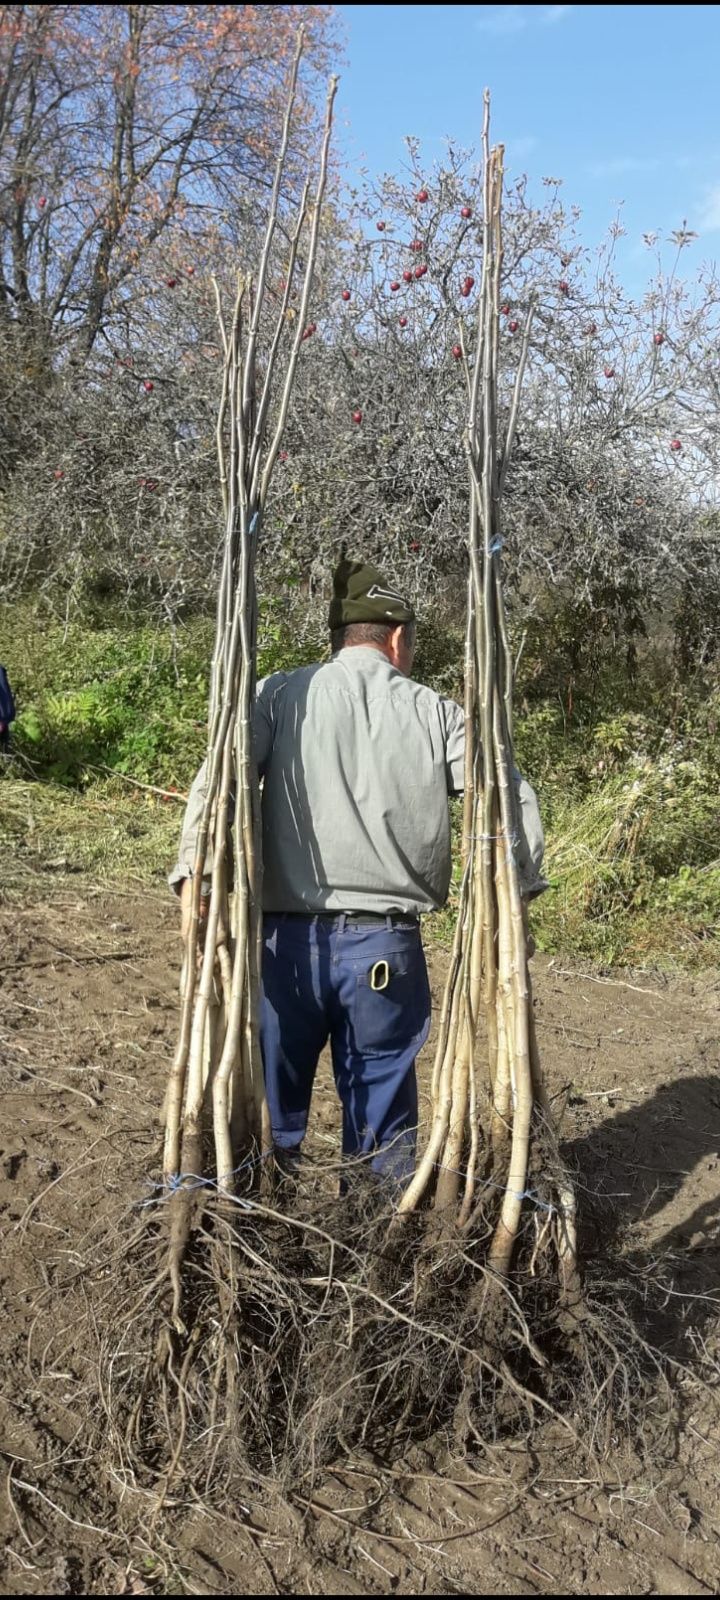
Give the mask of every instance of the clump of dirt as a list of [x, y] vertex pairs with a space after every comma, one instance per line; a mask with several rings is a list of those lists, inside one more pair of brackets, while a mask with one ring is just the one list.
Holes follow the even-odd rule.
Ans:
[[[164, 1085], [175, 1038], [180, 957], [174, 906], [150, 891], [102, 892], [77, 879], [43, 896], [36, 890], [0, 915], [3, 970], [0, 1064], [5, 1113], [0, 1166], [5, 1314], [1, 1327], [3, 1438], [7, 1474], [2, 1519], [7, 1593], [297, 1592], [326, 1593], [714, 1593], [720, 1576], [717, 1539], [718, 1350], [720, 1098], [717, 979], [565, 972], [558, 962], [536, 961], [537, 1021], [545, 1067], [562, 1123], [563, 1153], [577, 1174], [591, 1307], [622, 1357], [613, 1381], [623, 1383], [624, 1330], [659, 1354], [674, 1390], [673, 1409], [654, 1401], [648, 1379], [654, 1356], [604, 1411], [606, 1428], [623, 1404], [634, 1416], [634, 1445], [625, 1430], [579, 1443], [559, 1419], [522, 1427], [519, 1406], [499, 1439], [468, 1436], [442, 1408], [440, 1374], [421, 1362], [397, 1384], [398, 1413], [425, 1414], [427, 1426], [399, 1453], [372, 1432], [371, 1359], [365, 1361], [368, 1389], [358, 1390], [353, 1434], [332, 1457], [332, 1418], [321, 1422], [323, 1468], [308, 1476], [301, 1440], [292, 1441], [299, 1473], [278, 1496], [271, 1487], [272, 1452], [287, 1448], [288, 1396], [256, 1392], [258, 1415], [277, 1419], [228, 1519], [212, 1503], [171, 1496], [153, 1522], [152, 1463], [138, 1488], [116, 1452], [95, 1453], [104, 1422], [97, 1382], [88, 1262], [96, 1293], [121, 1301], [129, 1236], [118, 1220], [133, 1214], [147, 1253], [159, 1153]], [[300, 1247], [291, 1222], [282, 1218], [272, 1226], [316, 1313], [327, 1290], [328, 1246]], [[320, 1071], [309, 1150], [312, 1168], [327, 1173], [336, 1152], [339, 1117], [330, 1071]], [[140, 1304], [123, 1360], [129, 1373], [147, 1332]], [[344, 1352], [324, 1346], [320, 1332], [314, 1358], [342, 1381]], [[368, 1351], [392, 1356], [381, 1321], [367, 1318]], [[436, 1001], [444, 979], [445, 956], [432, 951], [429, 967]], [[434, 1315], [454, 1286], [450, 1262], [427, 1314]], [[567, 1416], [584, 1374], [566, 1363]], [[292, 1358], [291, 1314], [272, 1334]], [[98, 1274], [94, 1241], [113, 1238], [117, 1238]], [[337, 1215], [337, 1231], [353, 1250], [354, 1226]], [[78, 1348], [77, 1328], [86, 1318], [88, 1349]], [[432, 1040], [420, 1071], [426, 1093]], [[381, 1297], [401, 1310], [389, 1280]], [[123, 1385], [122, 1360], [112, 1380]]]

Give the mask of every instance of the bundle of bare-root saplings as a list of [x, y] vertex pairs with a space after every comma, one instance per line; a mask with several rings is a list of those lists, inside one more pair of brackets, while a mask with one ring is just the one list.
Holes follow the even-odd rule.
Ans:
[[[279, 1185], [272, 1156], [259, 1041], [261, 903], [260, 792], [252, 751], [257, 609], [254, 570], [269, 482], [278, 454], [309, 317], [327, 174], [335, 82], [330, 84], [318, 176], [290, 215], [284, 185], [302, 37], [293, 69], [264, 241], [256, 275], [241, 278], [231, 316], [216, 299], [225, 360], [217, 432], [225, 537], [210, 695], [205, 805], [197, 840], [178, 1043], [166, 1094], [164, 1171], [149, 1196], [119, 1210], [115, 1234], [96, 1241], [93, 1272], [83, 1278], [82, 1306], [95, 1336], [103, 1457], [112, 1456], [112, 1479], [156, 1507], [188, 1497], [231, 1511], [251, 1480], [302, 1499], [320, 1466], [362, 1451], [401, 1453], [418, 1437], [455, 1437], [480, 1446], [554, 1415], [575, 1448], [581, 1406], [594, 1418], [611, 1403], [630, 1408], [626, 1336], [600, 1320], [577, 1286], [574, 1196], [559, 1160], [534, 1032], [525, 917], [519, 882], [512, 728], [512, 670], [501, 583], [502, 505], [533, 323], [530, 305], [514, 384], [507, 390], [498, 367], [502, 271], [502, 149], [489, 149], [489, 106], [485, 104], [483, 266], [478, 323], [460, 333], [468, 393], [467, 450], [469, 485], [464, 852], [459, 914], [439, 1023], [430, 1121], [416, 1173], [398, 1201], [377, 1185], [339, 1183], [339, 1161], [310, 1158], [299, 1180]], [[208, 919], [200, 918], [205, 873], [211, 876]]]

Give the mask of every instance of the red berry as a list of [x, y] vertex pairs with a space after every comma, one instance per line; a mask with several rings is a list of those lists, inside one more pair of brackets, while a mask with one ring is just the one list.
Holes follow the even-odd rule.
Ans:
[[186, 271], [187, 275], [190, 276], [194, 275], [195, 269], [194, 265], [191, 264], [187, 266]]
[[456, 343], [452, 348], [452, 354], [455, 359], [460, 359], [462, 355], [462, 349], [461, 345]]
[[475, 284], [475, 278], [471, 275], [466, 276], [465, 282], [469, 289], [473, 288]]
[[309, 338], [316, 332], [316, 324], [310, 323], [305, 329], [301, 337], [303, 341]]
[[607, 380], [615, 376], [615, 369], [611, 367], [606, 366], [604, 369], [604, 375]]
[[412, 282], [413, 276], [412, 270], [408, 269], [403, 270], [403, 280], [408, 283]]
[[400, 316], [399, 321], [399, 326], [404, 329], [407, 325], [407, 316]]
[[44, 208], [47, 202], [46, 196], [41, 196], [38, 200], [38, 204], [39, 208]]
[[671, 441], [670, 445], [670, 449], [674, 452], [678, 452], [682, 450], [682, 444], [680, 440], [676, 438]]
[[421, 203], [426, 203], [429, 198], [429, 194], [426, 188], [421, 188], [418, 192], [416, 196], [417, 201]]
[[415, 269], [414, 275], [416, 279], [421, 279], [427, 272], [427, 265], [423, 264], [419, 264]]
[[390, 288], [392, 292], [399, 290], [401, 286], [399, 281], [392, 281], [390, 284]]
[[416, 540], [410, 542], [409, 548], [412, 553], [418, 553], [421, 549], [420, 543]]
[[151, 380], [146, 380], [143, 384], [144, 390], [148, 393], [152, 393], [154, 389], [154, 384]]
[[570, 287], [568, 282], [564, 279], [559, 281], [558, 288], [563, 295], [568, 296], [570, 293]]
[[381, 220], [376, 223], [376, 227], [378, 231], [385, 231], [386, 225], [385, 221]]
[[167, 278], [166, 281], [167, 286], [172, 289], [177, 285], [177, 278]]
[[510, 306], [507, 302], [500, 306], [500, 314], [504, 316], [509, 316], [510, 312]]
[[467, 297], [471, 294], [471, 289], [468, 283], [466, 282], [461, 285], [460, 291], [461, 297]]
[[64, 470], [59, 468], [54, 470], [54, 477], [56, 480], [60, 480], [64, 478]]
[[347, 289], [342, 290], [342, 300], [345, 302], [349, 302], [351, 298], [351, 292]]
[[288, 454], [287, 450], [283, 450], [279, 452], [279, 461], [284, 464], [288, 458]]
[[508, 322], [508, 329], [511, 334], [513, 334], [517, 332], [519, 325], [517, 320], [514, 319]]
[[363, 417], [363, 412], [359, 409], [355, 409], [352, 414], [352, 419], [355, 424], [359, 424], [362, 423]]
[[465, 204], [461, 209], [460, 214], [462, 218], [466, 220], [470, 218], [472, 214], [471, 208]]
[[665, 335], [661, 330], [655, 333], [653, 342], [657, 346], [661, 346], [665, 341]]
[[415, 253], [419, 253], [423, 251], [423, 242], [418, 239], [414, 239], [410, 244], [409, 248]]

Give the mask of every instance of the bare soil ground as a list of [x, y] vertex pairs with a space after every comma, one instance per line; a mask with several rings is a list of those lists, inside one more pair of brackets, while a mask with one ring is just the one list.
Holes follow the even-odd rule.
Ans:
[[[3, 1097], [0, 1161], [3, 1296], [1, 1440], [6, 1472], [0, 1511], [5, 1592], [19, 1594], [187, 1593], [430, 1594], [714, 1594], [720, 1592], [720, 1511], [718, 1507], [720, 1240], [720, 977], [670, 978], [651, 973], [579, 974], [557, 960], [534, 963], [539, 1034], [551, 1091], [564, 1110], [565, 1152], [579, 1174], [585, 1251], [595, 1260], [622, 1257], [624, 1275], [638, 1288], [629, 1312], [642, 1320], [642, 1332], [671, 1359], [676, 1402], [663, 1445], [651, 1456], [622, 1439], [611, 1441], [602, 1473], [586, 1470], [551, 1423], [532, 1449], [506, 1447], [484, 1460], [453, 1459], [446, 1445], [419, 1448], [402, 1465], [366, 1462], [328, 1472], [312, 1506], [267, 1504], [258, 1489], [232, 1530], [199, 1504], [196, 1511], [167, 1506], [156, 1523], [138, 1514], [134, 1533], [116, 1484], [84, 1446], [84, 1419], [94, 1397], [37, 1337], [37, 1299], [54, 1284], [59, 1254], [71, 1265], [79, 1241], [105, 1204], [111, 1211], [127, 1184], [127, 1146], [145, 1153], [147, 1173], [156, 1170], [164, 1081], [174, 1041], [179, 960], [176, 908], [154, 891], [98, 889], [62, 870], [21, 892], [13, 885], [0, 909], [0, 1081]], [[335, 1139], [338, 1117], [327, 1068], [317, 1093], [315, 1138]], [[435, 950], [430, 959], [434, 995], [440, 998], [446, 957]]]

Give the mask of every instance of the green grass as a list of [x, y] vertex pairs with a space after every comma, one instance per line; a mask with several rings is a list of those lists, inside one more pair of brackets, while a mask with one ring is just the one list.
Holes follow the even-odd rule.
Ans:
[[[124, 620], [92, 628], [77, 621], [66, 627], [55, 619], [38, 618], [28, 606], [0, 610], [1, 659], [7, 668], [19, 711], [14, 733], [15, 748], [41, 778], [61, 784], [88, 786], [106, 767], [148, 783], [187, 789], [204, 753], [210, 668], [214, 634], [213, 619], [201, 618], [173, 630]], [[276, 607], [268, 606], [262, 613], [259, 635], [258, 660], [260, 675], [313, 658], [311, 646], [285, 645]]]
[[182, 804], [165, 801], [129, 787], [121, 788], [118, 780], [108, 780], [80, 790], [48, 781], [29, 781], [7, 768], [0, 778], [0, 845], [3, 887], [12, 888], [31, 878], [58, 884], [74, 873], [104, 884], [151, 883], [164, 893], [166, 876], [173, 862], [182, 818]]
[[581, 799], [556, 802], [545, 864], [552, 888], [533, 907], [533, 930], [540, 950], [568, 952], [608, 964], [702, 966], [720, 963], [720, 849], [718, 791], [712, 792], [704, 765], [688, 760], [673, 762], [647, 759], [633, 764], [592, 787]]
[[[575, 683], [572, 708], [544, 682], [539, 692], [536, 662], [528, 656], [517, 694], [517, 758], [538, 791], [547, 835], [546, 871], [552, 887], [532, 908], [533, 930], [540, 949], [602, 963], [702, 966], [720, 960], [720, 691], [709, 681], [691, 688], [677, 684], [661, 655], [647, 654], [642, 677], [632, 686], [610, 660], [585, 689]], [[214, 630], [211, 618], [199, 619], [175, 631], [108, 617], [101, 626], [47, 622], [27, 608], [0, 611], [1, 654], [17, 696], [16, 758], [0, 781], [0, 840], [7, 872], [24, 866], [51, 876], [78, 871], [108, 882], [131, 878], [162, 887], [176, 848], [183, 808], [127, 781], [187, 790], [204, 750], [208, 671]], [[314, 658], [312, 642], [298, 643], [278, 605], [268, 605], [260, 621], [259, 664], [261, 674]], [[425, 627], [417, 673], [445, 693], [459, 691], [462, 635]], [[449, 907], [426, 924], [429, 937], [445, 942], [450, 937], [458, 885], [457, 862]]]

